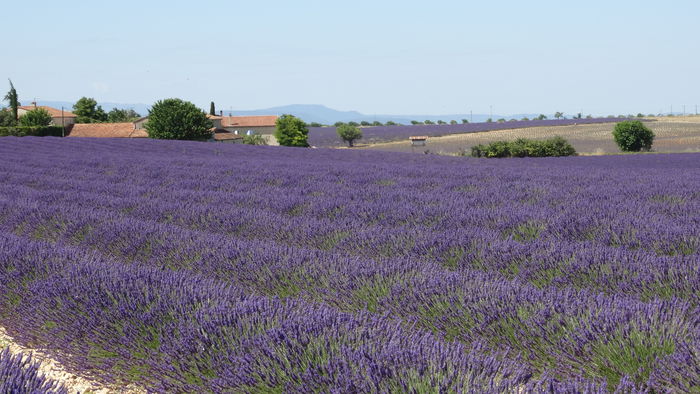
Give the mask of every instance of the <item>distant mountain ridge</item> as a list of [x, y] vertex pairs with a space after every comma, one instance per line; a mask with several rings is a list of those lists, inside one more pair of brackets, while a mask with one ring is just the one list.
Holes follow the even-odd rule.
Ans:
[[[251, 110], [223, 110], [223, 115], [232, 116], [274, 115], [291, 114], [302, 119], [308, 123], [314, 122], [329, 125], [339, 122], [358, 122], [365, 121], [372, 122], [377, 121], [383, 123], [390, 121], [403, 124], [409, 124], [413, 120], [422, 122], [428, 120], [435, 122], [439, 120], [447, 122], [454, 120], [461, 123], [463, 118], [470, 122], [485, 122], [490, 116], [494, 122], [500, 118], [520, 120], [525, 117], [532, 119], [539, 114], [523, 114], [505, 115], [495, 114], [491, 116], [487, 114], [470, 114], [422, 115], [410, 115], [364, 114], [357, 111], [341, 111], [317, 104], [291, 104], [293, 105], [280, 106], [263, 109]], [[139, 103], [126, 103], [98, 102], [106, 112], [114, 108], [127, 109], [132, 109], [143, 116], [147, 115], [151, 105]], [[63, 107], [66, 111], [71, 111], [74, 103], [65, 101], [52, 101], [38, 100], [36, 105], [44, 105], [59, 108]], [[23, 99], [22, 105], [32, 104]], [[550, 114], [546, 114], [550, 118], [554, 117]]]

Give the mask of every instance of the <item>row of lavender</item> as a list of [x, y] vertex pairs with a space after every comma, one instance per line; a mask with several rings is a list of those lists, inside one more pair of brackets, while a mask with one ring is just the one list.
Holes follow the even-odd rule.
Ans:
[[[468, 133], [534, 127], [549, 127], [582, 124], [609, 123], [616, 123], [627, 118], [591, 118], [589, 119], [564, 119], [494, 122], [435, 125], [415, 125], [381, 126], [363, 128], [363, 143], [374, 143], [406, 140], [411, 136], [425, 136], [434, 137], [452, 134]], [[309, 145], [320, 147], [336, 147], [344, 145], [343, 141], [338, 138], [335, 127], [311, 127], [309, 131]]]
[[[100, 370], [113, 380], [143, 381], [160, 388], [224, 387], [383, 390], [428, 387], [458, 390], [500, 390], [566, 381], [577, 388], [630, 387], [691, 389], [698, 386], [698, 247], [698, 159], [696, 155], [583, 159], [522, 160], [491, 163], [368, 153], [232, 147], [162, 142], [59, 142], [34, 140], [31, 148], [23, 141], [7, 140], [0, 196], [0, 231], [4, 236], [1, 267], [7, 311], [0, 322], [29, 340], [69, 355], [66, 362], [78, 369]], [[449, 352], [473, 354], [465, 365]], [[254, 313], [231, 320], [237, 307]], [[235, 372], [222, 359], [248, 366]], [[406, 342], [382, 334], [399, 331]], [[264, 304], [269, 317], [251, 304]], [[388, 354], [380, 347], [395, 343]], [[435, 346], [446, 351], [431, 354]]]
[[32, 360], [31, 356], [18, 354], [18, 355], [11, 354], [8, 348], [4, 349], [0, 348], [0, 392], [5, 393], [35, 393], [66, 394], [68, 391], [62, 385], [43, 376], [39, 371], [39, 364]]

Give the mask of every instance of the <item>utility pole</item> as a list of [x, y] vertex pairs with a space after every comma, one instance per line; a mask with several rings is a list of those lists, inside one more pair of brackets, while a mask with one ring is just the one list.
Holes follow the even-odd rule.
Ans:
[[[473, 112], [474, 111], [470, 110], [470, 123], [473, 123]], [[697, 106], [695, 107], [697, 108]], [[697, 113], [697, 109], [696, 110]]]

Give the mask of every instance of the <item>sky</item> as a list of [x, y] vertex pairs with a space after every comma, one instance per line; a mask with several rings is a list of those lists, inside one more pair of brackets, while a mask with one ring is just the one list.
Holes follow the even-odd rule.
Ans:
[[[553, 1], [409, 1], [358, 0], [350, 1], [204, 1], [36, 1], [3, 3], [3, 54], [0, 63], [0, 79], [11, 78], [23, 103], [38, 100], [74, 101], [83, 96], [94, 97], [98, 102], [151, 103], [163, 98], [180, 97], [208, 110], [210, 100], [216, 102], [218, 109], [257, 109], [290, 104], [321, 104], [340, 110], [355, 110], [368, 114], [418, 114], [489, 113], [509, 114], [562, 112], [592, 114], [653, 113], [686, 110], [693, 113], [700, 102], [700, 28], [697, 22], [700, 6], [698, 0], [638, 1], [619, 0]], [[7, 82], [0, 81], [0, 92], [4, 92]]]

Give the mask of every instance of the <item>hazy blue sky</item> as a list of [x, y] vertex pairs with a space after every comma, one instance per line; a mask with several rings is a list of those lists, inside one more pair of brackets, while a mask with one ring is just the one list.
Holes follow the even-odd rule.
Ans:
[[[149, 103], [164, 97], [181, 97], [206, 108], [212, 99], [220, 109], [253, 109], [295, 103], [317, 103], [343, 110], [390, 114], [488, 113], [490, 104], [498, 114], [565, 111], [597, 114], [668, 111], [671, 104], [677, 112], [684, 103], [690, 113], [700, 101], [700, 24], [700, 4], [697, 0], [659, 1], [553, 1], [320, 1], [302, 0], [290, 1], [37, 1], [3, 2], [3, 43], [0, 78], [11, 77], [23, 102], [39, 99], [73, 101], [85, 94], [102, 102]], [[0, 81], [0, 92], [8, 85]]]

